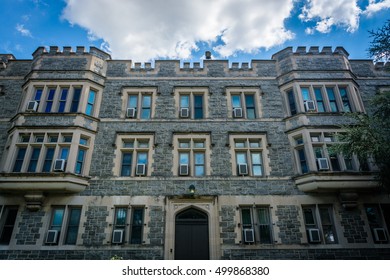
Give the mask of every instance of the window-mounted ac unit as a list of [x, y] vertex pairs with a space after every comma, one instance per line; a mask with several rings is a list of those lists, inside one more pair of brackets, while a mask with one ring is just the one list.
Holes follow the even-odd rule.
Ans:
[[56, 159], [54, 163], [53, 170], [53, 171], [57, 171], [61, 172], [65, 171], [65, 167], [66, 161], [65, 159]]
[[143, 176], [146, 174], [146, 164], [137, 164], [136, 169], [136, 175]]
[[123, 243], [123, 238], [124, 230], [118, 229], [114, 230], [113, 229], [112, 242], [114, 244], [119, 244]]
[[126, 116], [129, 118], [135, 118], [136, 116], [136, 108], [127, 108], [126, 112]]
[[327, 158], [317, 158], [318, 165], [318, 169], [321, 170], [329, 170], [329, 163]]
[[247, 243], [253, 243], [255, 242], [254, 235], [254, 230], [252, 229], [245, 229], [243, 230], [244, 238], [244, 242]]
[[27, 105], [26, 111], [35, 112], [36, 112], [38, 108], [38, 104], [39, 105], [37, 101], [29, 101]]
[[58, 230], [48, 230], [45, 243], [48, 244], [56, 244], [58, 239], [58, 234], [59, 234]]
[[316, 105], [314, 100], [306, 100], [304, 103], [306, 111], [316, 111]]
[[243, 116], [243, 111], [241, 107], [235, 107], [237, 108], [233, 108], [233, 117], [236, 118], [242, 118]]
[[245, 163], [240, 163], [242, 164], [238, 164], [238, 174], [241, 175], [248, 175], [248, 165]]
[[179, 169], [179, 175], [184, 176], [188, 176], [189, 174], [189, 165], [187, 164], [180, 164]]
[[387, 237], [386, 232], [384, 228], [374, 228], [373, 230], [374, 236], [374, 240], [377, 242], [385, 242], [387, 241]]
[[321, 242], [320, 233], [319, 229], [313, 228], [311, 228], [307, 230], [308, 234], [308, 238], [310, 243], [319, 243]]
[[185, 107], [181, 108], [180, 109], [180, 117], [183, 118], [188, 118], [189, 116], [189, 108]]

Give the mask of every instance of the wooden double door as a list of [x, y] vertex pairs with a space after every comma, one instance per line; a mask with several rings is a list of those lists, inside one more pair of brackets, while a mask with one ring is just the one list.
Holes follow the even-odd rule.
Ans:
[[175, 220], [175, 260], [205, 260], [209, 259], [209, 240], [208, 215], [200, 210], [193, 208], [189, 208], [177, 214]]

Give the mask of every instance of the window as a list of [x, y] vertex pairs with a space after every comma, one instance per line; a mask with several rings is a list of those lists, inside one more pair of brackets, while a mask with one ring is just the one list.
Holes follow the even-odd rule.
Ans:
[[120, 154], [117, 160], [117, 165], [120, 166], [119, 170], [115, 169], [114, 174], [121, 176], [131, 177], [138, 176], [150, 176], [151, 172], [151, 163], [153, 148], [153, 135], [119, 135], [117, 139], [117, 147], [119, 147]]
[[207, 97], [209, 93], [207, 88], [175, 88], [174, 92], [177, 111], [177, 115], [179, 118], [198, 119], [203, 119], [207, 117]]
[[227, 90], [228, 101], [228, 105], [231, 110], [231, 117], [236, 118], [255, 119], [260, 117], [260, 108], [261, 100], [260, 89], [256, 88], [245, 88], [241, 89], [229, 88]]
[[210, 159], [210, 134], [182, 134], [176, 133], [173, 138], [174, 144], [174, 167], [173, 174], [176, 176], [189, 176], [202, 177], [210, 175], [210, 169], [209, 165]]
[[390, 225], [390, 204], [375, 204], [373, 205], [366, 205], [365, 210], [367, 218], [370, 228], [373, 240], [376, 243], [388, 243], [389, 237], [388, 233], [388, 229]]
[[[39, 172], [67, 171], [74, 170], [75, 174], [86, 174], [85, 163], [88, 153], [91, 136], [77, 133], [59, 132], [38, 132], [36, 133], [15, 133], [13, 142], [15, 149], [10, 149], [8, 156], [11, 166], [9, 167], [12, 172], [28, 172], [32, 173]], [[65, 160], [63, 170], [54, 169], [56, 159], [61, 159]], [[79, 138], [79, 145], [75, 145], [72, 141], [73, 138]], [[69, 158], [71, 153], [76, 155], [76, 157]]]
[[[287, 89], [285, 100], [288, 110], [288, 114], [292, 116], [300, 112], [315, 112], [320, 113], [329, 112], [333, 113], [348, 112], [363, 112], [364, 110], [358, 91], [353, 85], [349, 84], [342, 85], [342, 84], [301, 84], [294, 88]], [[294, 91], [300, 93], [295, 97]]]
[[245, 244], [257, 243], [266, 244], [272, 244], [273, 242], [272, 225], [270, 215], [269, 206], [260, 206], [252, 207], [254, 206], [247, 207], [243, 206], [240, 208], [241, 212], [241, 217], [242, 239], [242, 243]]
[[92, 116], [94, 112], [94, 107], [96, 95], [96, 91], [94, 90], [90, 90], [87, 101], [86, 112], [85, 112], [87, 115]]
[[117, 244], [122, 244], [127, 242], [131, 244], [142, 244], [143, 240], [144, 211], [144, 207], [139, 206], [131, 207], [130, 210], [130, 215], [128, 215], [128, 206], [119, 206], [115, 208], [114, 219], [112, 237], [112, 243]]
[[84, 87], [79, 84], [68, 83], [58, 84], [49, 83], [46, 85], [32, 85], [30, 90], [27, 90], [27, 97], [25, 102], [34, 101], [38, 102], [38, 107], [26, 104], [25, 111], [33, 111], [49, 113], [68, 113], [85, 112], [86, 115], [94, 116], [96, 109], [95, 109], [98, 98], [98, 90], [90, 88], [87, 86]]
[[332, 148], [332, 146], [338, 143], [338, 134], [343, 133], [338, 131], [320, 131], [312, 129], [308, 131], [300, 132], [291, 136], [291, 143], [294, 148], [294, 155], [298, 173], [303, 174], [308, 173], [310, 170], [315, 171], [324, 172], [331, 171], [335, 172], [356, 171], [362, 171], [362, 167], [367, 167], [365, 162], [359, 161], [356, 155], [348, 156], [335, 152]]
[[132, 119], [143, 120], [150, 119], [154, 117], [154, 113], [155, 101], [157, 92], [156, 88], [124, 88], [122, 92], [123, 108], [123, 112], [122, 117]]
[[81, 213], [81, 207], [75, 206], [56, 206], [52, 208], [50, 221], [50, 225], [47, 232], [45, 242], [48, 245], [56, 245], [60, 244], [71, 245], [75, 245], [77, 242], [77, 238], [80, 221]]
[[12, 235], [17, 215], [18, 210], [18, 206], [5, 206], [1, 207], [0, 205], [0, 244], [3, 245], [8, 245], [10, 242]]
[[232, 153], [234, 157], [232, 161], [233, 165], [233, 175], [244, 176], [256, 176], [261, 177], [266, 175], [267, 171], [264, 164], [264, 159], [267, 158], [268, 151], [266, 149], [266, 139], [265, 135], [248, 135], [248, 137], [235, 135], [230, 135], [230, 145], [232, 149]]
[[307, 236], [308, 242], [310, 243], [337, 244], [337, 239], [333, 217], [333, 210], [332, 206], [328, 205], [310, 205], [308, 206], [302, 206], [304, 220]]

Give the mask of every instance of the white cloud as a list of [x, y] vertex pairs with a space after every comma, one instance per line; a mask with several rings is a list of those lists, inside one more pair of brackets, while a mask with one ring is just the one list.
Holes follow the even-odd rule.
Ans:
[[360, 0], [306, 0], [306, 2], [302, 9], [302, 13], [298, 17], [305, 22], [314, 22], [316, 23], [315, 27], [306, 29], [306, 34], [314, 34], [314, 30], [323, 33], [329, 33], [332, 29], [332, 27], [339, 27], [344, 28], [349, 32], [354, 32], [358, 29], [360, 16], [363, 14], [370, 16], [379, 11], [390, 8], [390, 0], [369, 0], [368, 6], [363, 10], [359, 5]]
[[369, 4], [364, 11], [364, 14], [370, 17], [374, 15], [375, 13], [380, 11], [384, 9], [390, 9], [390, 0], [377, 1], [375, 0], [369, 0]]
[[301, 20], [307, 22], [312, 21], [316, 21], [316, 25], [314, 29], [322, 33], [326, 33], [330, 32], [333, 26], [339, 26], [346, 29], [348, 32], [352, 32], [356, 31], [359, 25], [359, 17], [361, 10], [357, 4], [358, 0], [307, 0], [307, 3], [305, 4], [299, 17]]
[[165, 57], [185, 59], [190, 57], [192, 51], [197, 50], [197, 43], [205, 42], [211, 45], [220, 56], [229, 56], [238, 51], [249, 52], [255, 52], [262, 48], [270, 48], [294, 37], [293, 33], [287, 30], [284, 25], [284, 20], [289, 17], [295, 0], [279, 0], [275, 1], [263, 0], [246, 0], [242, 1], [232, 0], [147, 0], [66, 0], [67, 4], [62, 16], [72, 24], [76, 24], [88, 30], [90, 38], [102, 38], [105, 42], [104, 46], [112, 51], [113, 57], [130, 58], [139, 61], [144, 61], [160, 57]]
[[31, 32], [27, 29], [25, 28], [23, 24], [17, 24], [16, 26], [16, 30], [23, 36], [28, 37], [32, 37], [32, 36]]

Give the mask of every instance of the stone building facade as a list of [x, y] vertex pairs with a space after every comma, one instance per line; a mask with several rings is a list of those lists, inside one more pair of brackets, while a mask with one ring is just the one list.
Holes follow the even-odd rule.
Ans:
[[390, 199], [378, 189], [375, 164], [368, 159], [364, 161], [334, 153], [331, 148], [344, 126], [352, 121], [344, 112], [371, 113], [370, 100], [379, 92], [390, 88], [390, 72], [387, 66], [367, 60], [350, 60], [344, 48], [287, 48], [273, 55], [271, 60], [252, 60], [249, 64], [207, 59], [193, 63], [159, 59], [153, 64], [111, 59], [110, 55], [94, 47], [87, 51], [82, 46], [76, 49], [52, 47], [48, 50], [40, 46], [34, 53], [32, 60], [20, 60], [9, 54], [0, 55], [0, 259], [109, 259], [114, 256], [130, 259], [390, 259], [389, 231], [390, 227]]

